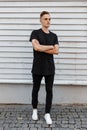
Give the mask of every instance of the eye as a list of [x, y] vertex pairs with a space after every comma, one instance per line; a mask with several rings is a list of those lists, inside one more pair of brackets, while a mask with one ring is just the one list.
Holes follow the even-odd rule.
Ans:
[[49, 20], [50, 22], [51, 18], [44, 18], [44, 20]]

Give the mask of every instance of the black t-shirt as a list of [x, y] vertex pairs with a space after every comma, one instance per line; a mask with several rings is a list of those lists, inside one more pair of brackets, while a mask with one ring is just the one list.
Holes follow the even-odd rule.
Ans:
[[[40, 52], [33, 50], [33, 54], [34, 56], [33, 61], [32, 72], [33, 74], [44, 75], [50, 75], [55, 73], [55, 68], [53, 54], [48, 54], [44, 52]], [[45, 33], [42, 29], [40, 29], [32, 31], [30, 38], [30, 41], [32, 41], [32, 39], [37, 39], [41, 45], [53, 45], [58, 44], [58, 40], [57, 35], [53, 33], [50, 31], [49, 33]]]

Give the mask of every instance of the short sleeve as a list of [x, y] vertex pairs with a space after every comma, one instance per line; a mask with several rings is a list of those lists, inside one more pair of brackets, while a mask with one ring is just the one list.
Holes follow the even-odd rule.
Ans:
[[59, 43], [57, 35], [55, 35], [55, 40], [54, 45], [57, 44], [59, 45]]
[[38, 40], [36, 31], [35, 30], [31, 32], [33, 33], [31, 33], [29, 41], [32, 42], [32, 39], [37, 39]]

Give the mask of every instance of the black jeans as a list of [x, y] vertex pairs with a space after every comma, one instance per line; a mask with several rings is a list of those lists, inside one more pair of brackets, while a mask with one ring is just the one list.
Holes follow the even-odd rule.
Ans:
[[32, 97], [32, 104], [33, 108], [37, 108], [38, 102], [38, 92], [40, 88], [41, 81], [43, 77], [45, 78], [45, 82], [46, 96], [46, 100], [45, 111], [46, 113], [50, 113], [52, 102], [53, 92], [53, 88], [52, 90], [53, 86], [54, 78], [54, 74], [52, 75], [48, 75], [46, 76], [33, 74], [32, 77], [33, 75], [33, 82]]

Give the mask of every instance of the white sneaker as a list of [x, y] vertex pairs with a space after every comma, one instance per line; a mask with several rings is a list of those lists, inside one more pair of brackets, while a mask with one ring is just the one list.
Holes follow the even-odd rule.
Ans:
[[37, 109], [33, 109], [32, 119], [35, 121], [39, 119], [38, 118]]
[[49, 113], [46, 113], [44, 117], [46, 121], [47, 124], [50, 125], [52, 124], [52, 120]]

